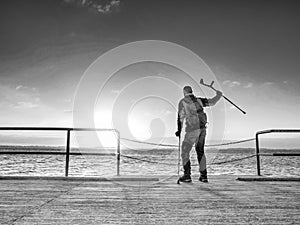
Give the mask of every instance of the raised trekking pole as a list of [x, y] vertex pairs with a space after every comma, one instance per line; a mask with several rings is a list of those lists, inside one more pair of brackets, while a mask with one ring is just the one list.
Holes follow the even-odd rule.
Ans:
[[[246, 114], [246, 112], [244, 111], [229, 99], [225, 96], [223, 95], [222, 95], [226, 100], [238, 109], [244, 114]], [[213, 80], [209, 86], [209, 84], [205, 84], [202, 78], [200, 81], [200, 85], [201, 84], [210, 88], [216, 91], [217, 91], [213, 86], [214, 82]]]
[[178, 149], [178, 162], [177, 166], [178, 164], [177, 173], [178, 177], [177, 184], [180, 184], [180, 146], [181, 140], [179, 135]]

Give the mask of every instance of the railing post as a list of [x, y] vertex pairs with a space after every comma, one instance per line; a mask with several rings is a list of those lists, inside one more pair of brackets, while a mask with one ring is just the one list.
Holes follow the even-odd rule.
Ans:
[[120, 133], [119, 131], [115, 131], [117, 132], [117, 176], [121, 175], [120, 174]]
[[259, 148], [259, 144], [258, 133], [256, 133], [256, 152], [257, 166], [257, 175], [260, 176], [261, 176], [260, 169], [260, 161]]
[[70, 129], [68, 129], [67, 132], [67, 136], [66, 151], [66, 155], [65, 170], [65, 177], [68, 177], [69, 168], [69, 164], [70, 148]]

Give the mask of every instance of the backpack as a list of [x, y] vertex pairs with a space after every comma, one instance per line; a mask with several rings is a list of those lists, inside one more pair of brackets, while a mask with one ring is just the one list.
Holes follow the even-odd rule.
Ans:
[[202, 129], [206, 127], [207, 121], [207, 116], [203, 109], [203, 108], [198, 101], [198, 99], [194, 96], [190, 96], [190, 98], [192, 101], [187, 106], [187, 110], [186, 108], [187, 113], [186, 122], [188, 124], [186, 125], [190, 127], [190, 129]]

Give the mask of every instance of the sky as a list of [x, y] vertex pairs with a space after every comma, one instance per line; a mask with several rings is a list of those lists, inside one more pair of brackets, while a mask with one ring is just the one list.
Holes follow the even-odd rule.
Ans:
[[[248, 113], [243, 114], [224, 100], [208, 110], [210, 124], [208, 130], [219, 129], [225, 140], [238, 140], [254, 137], [255, 131], [273, 128], [299, 128], [300, 94], [299, 84], [300, 34], [300, 2], [288, 0], [241, 0], [211, 1], [155, 0], [108, 0], [104, 1], [80, 0], [0, 0], [0, 126], [45, 126], [72, 127], [76, 91], [84, 73], [94, 61], [104, 53], [123, 44], [136, 41], [149, 40], [159, 40], [175, 43], [190, 50], [199, 56], [213, 72], [216, 84], [226, 96]], [[121, 136], [143, 140], [172, 136], [176, 130], [176, 106], [182, 95], [181, 88], [191, 82], [184, 72], [172, 66], [156, 62], [145, 62], [128, 66], [115, 73], [106, 85], [102, 97], [95, 102], [94, 114], [96, 127], [113, 127], [121, 130]], [[199, 90], [195, 86], [195, 94], [213, 98], [214, 93], [204, 88]], [[213, 131], [208, 139], [218, 139]]]

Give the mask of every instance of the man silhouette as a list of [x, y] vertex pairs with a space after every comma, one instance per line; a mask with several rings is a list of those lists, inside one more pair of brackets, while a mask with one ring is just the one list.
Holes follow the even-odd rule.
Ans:
[[186, 123], [185, 129], [186, 133], [181, 147], [181, 155], [184, 172], [183, 176], [179, 178], [179, 181], [184, 182], [191, 182], [191, 171], [190, 152], [194, 144], [196, 145], [196, 150], [199, 167], [200, 174], [199, 181], [208, 182], [206, 164], [206, 157], [204, 151], [205, 140], [206, 134], [206, 129], [207, 117], [203, 109], [205, 107], [213, 106], [219, 101], [222, 96], [222, 92], [216, 90], [216, 96], [210, 99], [197, 97], [194, 96], [192, 88], [189, 86], [185, 86], [183, 89], [184, 98], [181, 99], [178, 105], [178, 114], [177, 123], [178, 129], [175, 134], [178, 138], [181, 135], [182, 125], [185, 119]]

